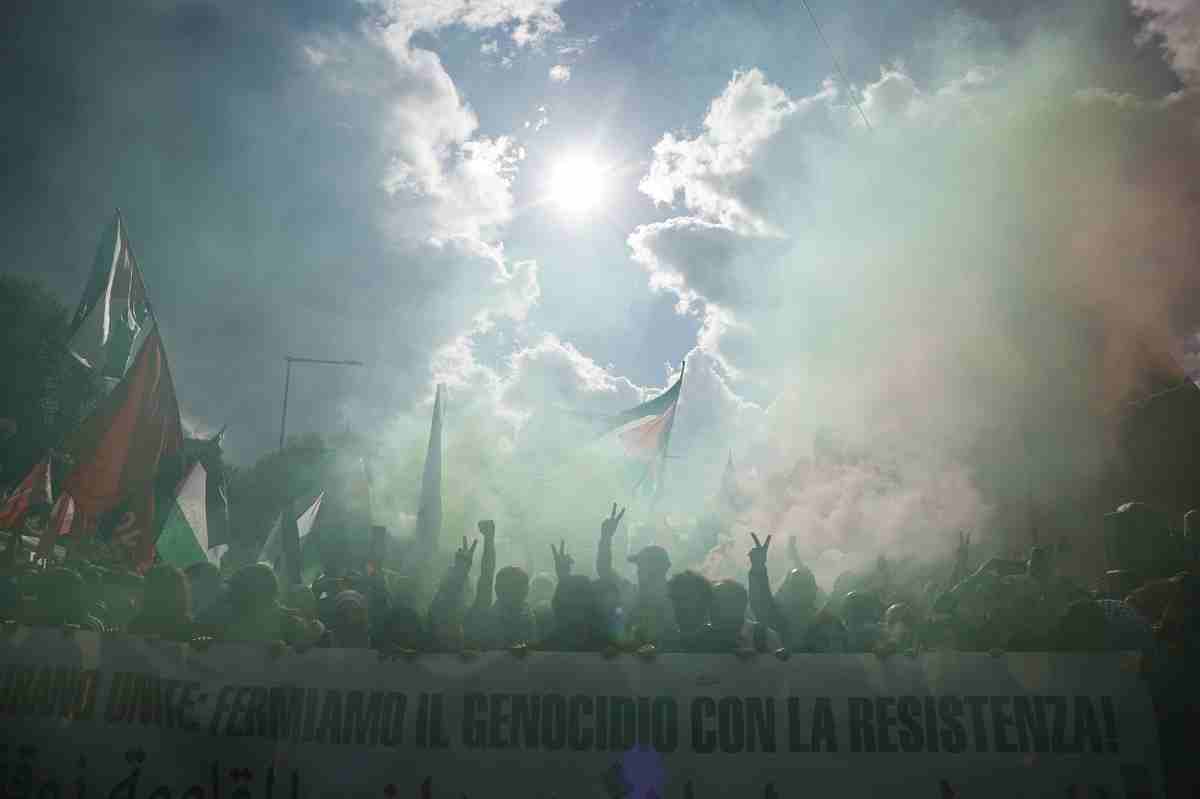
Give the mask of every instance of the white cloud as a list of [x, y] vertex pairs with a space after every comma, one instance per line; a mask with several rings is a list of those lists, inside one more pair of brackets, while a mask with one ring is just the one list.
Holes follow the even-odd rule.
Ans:
[[755, 272], [762, 274], [770, 268], [771, 257], [779, 252], [781, 241], [775, 237], [742, 233], [729, 225], [694, 217], [676, 217], [664, 221], [638, 226], [627, 238], [633, 260], [649, 272], [651, 289], [671, 291], [679, 297], [683, 306], [688, 307], [701, 298], [718, 306], [744, 306], [756, 293]]
[[[680, 310], [706, 305], [710, 312], [735, 311], [770, 301], [778, 283], [778, 272], [788, 268], [779, 260], [807, 245], [794, 237], [799, 225], [811, 223], [813, 213], [826, 223], [821, 196], [809, 196], [809, 185], [827, 179], [824, 170], [839, 160], [825, 160], [826, 150], [840, 158], [865, 132], [859, 114], [827, 79], [813, 95], [794, 99], [757, 69], [736, 73], [708, 109], [700, 133], [690, 138], [667, 132], [653, 148], [653, 159], [638, 188], [658, 204], [681, 205], [688, 214], [638, 226], [627, 239], [633, 260], [649, 272], [651, 289], [669, 291], [680, 297]], [[881, 69], [880, 78], [862, 89], [862, 107], [877, 128], [929, 128], [978, 122], [976, 100], [994, 87], [997, 71], [976, 66], [931, 92], [924, 92], [898, 65]], [[715, 349], [715, 328], [709, 328], [709, 344]]]
[[549, 77], [551, 81], [559, 83], [566, 83], [571, 79], [572, 71], [570, 66], [563, 64], [558, 64], [550, 68], [549, 73]]
[[685, 376], [676, 422], [677, 438], [697, 457], [692, 471], [696, 476], [712, 477], [717, 464], [724, 464], [719, 453], [736, 444], [739, 449], [748, 449], [760, 442], [766, 413], [761, 406], [740, 396], [731, 385], [731, 376], [720, 356], [702, 347], [695, 347], [687, 355]]
[[[316, 77], [318, 94], [324, 89], [327, 107], [336, 108], [339, 120], [371, 145], [355, 154], [352, 164], [363, 180], [373, 174], [381, 195], [373, 206], [378, 224], [393, 238], [444, 239], [459, 237], [490, 241], [498, 236], [512, 214], [511, 180], [522, 154], [510, 137], [477, 137], [478, 117], [462, 99], [436, 54], [413, 46], [395, 27], [357, 37], [327, 38], [322, 42], [323, 66]], [[354, 179], [344, 174], [343, 182]]]
[[548, 401], [576, 409], [610, 414], [643, 401], [645, 390], [581, 353], [575, 346], [548, 333], [536, 344], [517, 351], [509, 359], [510, 374], [501, 384], [500, 400], [510, 407], [528, 413], [545, 409]]
[[921, 99], [921, 93], [913, 79], [899, 68], [893, 67], [882, 71], [880, 79], [863, 90], [862, 107], [868, 118], [874, 121], [906, 116]]
[[517, 46], [527, 46], [538, 43], [547, 35], [563, 31], [563, 21], [556, 11], [563, 0], [363, 0], [365, 4], [375, 6], [383, 10], [389, 23], [406, 38], [418, 30], [434, 30], [455, 24], [476, 30], [483, 30], [506, 26], [510, 28], [510, 37]]
[[639, 189], [657, 203], [671, 205], [680, 199], [685, 208], [711, 221], [736, 230], [769, 233], [775, 228], [735, 188], [752, 167], [752, 162], [764, 143], [777, 133], [787, 120], [802, 109], [802, 105], [790, 99], [781, 88], [768, 82], [759, 69], [735, 73], [725, 90], [711, 104], [703, 123], [703, 131], [694, 138], [681, 138], [669, 132], [652, 148], [654, 157], [648, 173], [639, 183]]
[[587, 441], [589, 429], [578, 414], [610, 414], [642, 402], [647, 391], [580, 352], [574, 345], [551, 334], [543, 334], [536, 342], [517, 347], [508, 357], [488, 365], [478, 358], [481, 339], [488, 333], [482, 326], [472, 332], [455, 338], [436, 353], [433, 362], [434, 381], [444, 383], [454, 392], [460, 411], [491, 431], [496, 440], [485, 442], [487, 447], [508, 451], [517, 446], [541, 459], [579, 449]]
[[1171, 64], [1181, 79], [1190, 85], [1200, 84], [1200, 4], [1192, 0], [1131, 0], [1132, 9], [1145, 18], [1144, 34], [1147, 39], [1156, 37], [1160, 38]]
[[[435, 360], [435, 375], [453, 389], [460, 409], [510, 443], [500, 448], [513, 447], [535, 459], [553, 462], [574, 458], [595, 434], [585, 418], [615, 413], [634, 406], [666, 389], [678, 377], [678, 364], [664, 372], [660, 386], [641, 386], [592, 359], [569, 342], [546, 333], [533, 343], [518, 347], [506, 361], [489, 366], [478, 361], [479, 336], [461, 336], [442, 349]], [[672, 479], [677, 485], [672, 501], [692, 506], [719, 475], [725, 449], [733, 442], [747, 448], [762, 435], [763, 408], [738, 396], [729, 385], [729, 374], [718, 357], [698, 347], [687, 354], [687, 370], [676, 418], [674, 441], [679, 458], [671, 462]]]
[[548, 114], [547, 110], [545, 106], [539, 106], [537, 110], [538, 117], [534, 120], [525, 120], [523, 127], [526, 129], [530, 129], [535, 133], [539, 131], [549, 123]]

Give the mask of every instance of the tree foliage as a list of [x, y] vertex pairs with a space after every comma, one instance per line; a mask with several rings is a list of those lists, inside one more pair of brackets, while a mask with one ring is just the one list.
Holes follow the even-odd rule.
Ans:
[[4, 377], [0, 384], [0, 420], [4, 420], [2, 436], [6, 436], [0, 449], [0, 486], [8, 486], [21, 479], [34, 462], [59, 443], [78, 422], [97, 395], [86, 371], [68, 353], [68, 310], [39, 280], [0, 275], [0, 317], [4, 333]]

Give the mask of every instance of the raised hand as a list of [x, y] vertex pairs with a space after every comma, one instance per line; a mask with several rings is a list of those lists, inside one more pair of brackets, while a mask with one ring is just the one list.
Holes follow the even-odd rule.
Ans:
[[495, 524], [493, 520], [482, 520], [478, 522], [478, 529], [485, 541], [493, 539], [495, 534]]
[[767, 535], [765, 541], [761, 542], [755, 533], [751, 532], [751, 536], [755, 544], [748, 553], [752, 568], [761, 567], [765, 568], [768, 549], [773, 535]]
[[610, 516], [602, 521], [601, 530], [601, 536], [607, 538], [611, 538], [615, 533], [626, 511], [626, 507], [622, 507], [618, 513], [617, 508], [617, 504], [613, 503]]
[[551, 549], [554, 560], [556, 574], [560, 580], [571, 574], [574, 563], [574, 559], [566, 552], [565, 545], [565, 540], [562, 540], [557, 551], [552, 543]]
[[479, 542], [478, 538], [468, 546], [467, 538], [464, 536], [462, 540], [462, 546], [455, 552], [455, 564], [460, 567], [469, 570], [473, 561], [474, 553]]

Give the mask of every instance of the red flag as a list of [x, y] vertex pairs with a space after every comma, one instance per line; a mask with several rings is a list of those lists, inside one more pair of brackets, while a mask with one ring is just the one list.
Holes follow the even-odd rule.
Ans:
[[163, 460], [178, 453], [182, 447], [182, 427], [173, 384], [159, 333], [156, 327], [148, 333], [135, 361], [115, 389], [100, 401], [99, 405], [67, 442], [66, 450], [73, 458], [75, 466], [65, 480], [64, 490], [72, 496], [79, 512], [95, 520], [121, 506], [125, 511], [115, 534], [128, 549], [135, 564], [145, 566], [152, 562], [154, 547], [154, 505], [155, 479]]
[[49, 456], [36, 464], [30, 472], [4, 502], [0, 510], [0, 528], [13, 529], [17, 528], [31, 508], [39, 505], [50, 506], [52, 502], [51, 479]]

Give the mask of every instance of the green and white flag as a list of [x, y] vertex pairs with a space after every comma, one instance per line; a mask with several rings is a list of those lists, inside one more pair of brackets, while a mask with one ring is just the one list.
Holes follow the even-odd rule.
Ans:
[[[270, 563], [278, 572], [282, 565], [284, 555], [282, 535], [283, 512], [276, 519], [264, 544], [257, 559], [259, 562]], [[305, 539], [312, 530], [321, 507], [325, 495], [322, 491], [301, 515], [296, 518], [297, 534], [301, 548]]]
[[196, 462], [181, 485], [156, 544], [158, 557], [162, 561], [182, 568], [208, 560], [208, 538], [206, 508], [206, 472], [202, 464]]
[[209, 549], [207, 554], [209, 562], [220, 568], [221, 564], [223, 558], [230, 548], [230, 544], [221, 544]]
[[282, 543], [281, 532], [283, 513], [281, 512], [276, 518], [256, 560], [260, 563], [268, 563], [276, 567], [282, 556]]
[[321, 492], [312, 503], [297, 519], [298, 538], [302, 543], [313, 528], [324, 498], [326, 492]]

